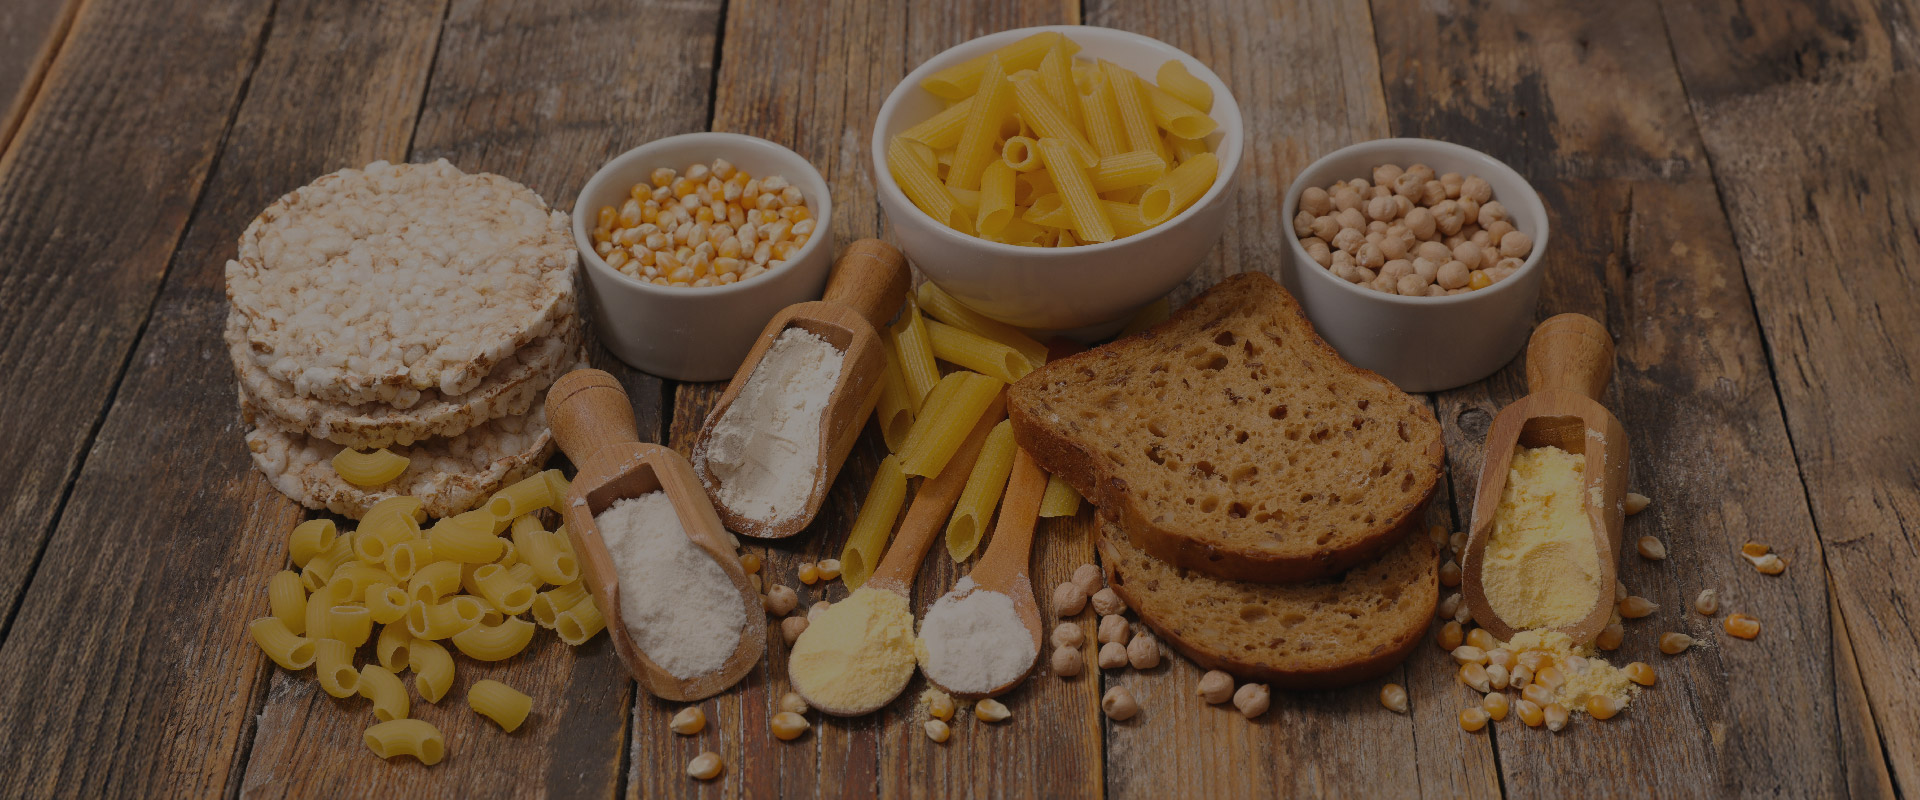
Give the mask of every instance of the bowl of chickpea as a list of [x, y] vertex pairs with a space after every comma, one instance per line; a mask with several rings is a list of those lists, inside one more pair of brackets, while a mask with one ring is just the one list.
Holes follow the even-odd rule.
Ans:
[[573, 210], [573, 230], [587, 280], [597, 338], [621, 361], [654, 375], [684, 381], [729, 380], [767, 322], [782, 308], [821, 297], [831, 264], [831, 203], [827, 181], [807, 160], [780, 144], [740, 134], [705, 132], [666, 137], [627, 151], [600, 169], [582, 188]]
[[1548, 215], [1538, 193], [1514, 170], [1488, 155], [1460, 145], [1428, 139], [1385, 139], [1354, 144], [1326, 155], [1301, 172], [1288, 190], [1282, 212], [1292, 235], [1284, 253], [1282, 277], [1322, 337], [1352, 363], [1383, 375], [1404, 390], [1418, 392], [1446, 390], [1481, 380], [1501, 368], [1521, 350], [1534, 323], [1548, 235]]

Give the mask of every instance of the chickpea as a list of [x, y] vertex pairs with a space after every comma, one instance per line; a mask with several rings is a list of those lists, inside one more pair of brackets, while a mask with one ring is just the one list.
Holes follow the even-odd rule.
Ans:
[[1430, 284], [1425, 291], [1425, 296], [1434, 297], [1446, 296], [1449, 291], [1435, 284]]
[[1339, 231], [1331, 241], [1334, 247], [1349, 254], [1354, 254], [1365, 240], [1365, 236], [1360, 230], [1352, 228], [1346, 228]]
[[1058, 647], [1053, 652], [1051, 658], [1051, 666], [1054, 674], [1063, 678], [1076, 676], [1082, 673], [1085, 664], [1084, 655], [1078, 647]]
[[1442, 233], [1449, 236], [1458, 234], [1465, 223], [1465, 218], [1457, 203], [1451, 200], [1444, 200], [1436, 205], [1433, 210], [1437, 229]]
[[1376, 185], [1367, 190], [1364, 194], [1370, 202], [1374, 198], [1389, 197], [1394, 196], [1390, 187]]
[[1408, 249], [1404, 239], [1397, 235], [1390, 229], [1377, 244], [1379, 249], [1385, 258], [1389, 260], [1403, 258], [1407, 253]]
[[1255, 718], [1263, 714], [1268, 710], [1270, 703], [1270, 690], [1266, 685], [1262, 684], [1249, 683], [1242, 686], [1234, 693], [1233, 700], [1234, 704], [1244, 716], [1250, 719]]
[[1445, 186], [1437, 180], [1428, 180], [1424, 182], [1420, 202], [1428, 207], [1432, 207], [1449, 200]]
[[1129, 660], [1126, 646], [1117, 642], [1110, 642], [1103, 645], [1098, 652], [1096, 661], [1099, 667], [1104, 670], [1117, 669], [1127, 666]]
[[1371, 269], [1363, 267], [1355, 267], [1351, 270], [1352, 276], [1349, 280], [1355, 283], [1368, 283], [1376, 279], [1376, 273]]
[[1525, 259], [1531, 252], [1533, 247], [1533, 243], [1530, 236], [1523, 232], [1515, 231], [1502, 236], [1499, 248], [1501, 255], [1511, 258]]
[[1161, 659], [1161, 650], [1155, 637], [1148, 633], [1143, 633], [1132, 638], [1127, 647], [1128, 659], [1131, 666], [1137, 670], [1151, 669], [1159, 664]]
[[1397, 217], [1399, 212], [1399, 205], [1395, 203], [1391, 196], [1373, 197], [1367, 204], [1367, 216], [1375, 220], [1391, 220]]
[[1383, 266], [1379, 272], [1379, 276], [1397, 282], [1400, 278], [1414, 273], [1415, 264], [1404, 259], [1390, 262]]
[[1119, 643], [1124, 645], [1130, 636], [1130, 628], [1126, 619], [1119, 615], [1108, 615], [1101, 618], [1097, 632], [1097, 640], [1102, 643]]
[[1380, 268], [1386, 261], [1382, 248], [1369, 241], [1361, 246], [1355, 256], [1355, 263], [1362, 267], [1371, 268]]
[[1498, 201], [1489, 200], [1481, 202], [1479, 215], [1477, 221], [1481, 226], [1490, 228], [1493, 223], [1498, 222], [1510, 221], [1507, 209]]
[[1410, 232], [1419, 239], [1430, 239], [1434, 236], [1437, 229], [1437, 221], [1432, 211], [1424, 207], [1416, 207], [1405, 214], [1405, 221]]
[[1408, 172], [1397, 177], [1393, 183], [1394, 190], [1396, 195], [1417, 204], [1424, 194], [1424, 181], [1414, 173]]
[[1449, 252], [1455, 247], [1464, 242], [1469, 241], [1469, 237], [1460, 233], [1455, 233], [1438, 240], [1448, 248]]
[[1496, 220], [1490, 223], [1485, 221], [1485, 216], [1483, 211], [1482, 220], [1483, 230], [1488, 236], [1488, 243], [1496, 246], [1502, 241], [1504, 236], [1514, 231], [1514, 226], [1507, 220]]
[[1341, 211], [1356, 210], [1361, 204], [1362, 200], [1359, 192], [1349, 186], [1342, 186], [1330, 193], [1335, 208]]
[[1359, 274], [1359, 270], [1364, 269], [1353, 265], [1349, 263], [1344, 263], [1336, 265], [1329, 270], [1336, 278], [1354, 283]]
[[1407, 172], [1419, 175], [1422, 182], [1434, 179], [1435, 173], [1432, 168], [1424, 164], [1418, 163], [1407, 167]]
[[1079, 613], [1086, 607], [1088, 600], [1088, 595], [1081, 587], [1070, 581], [1057, 584], [1052, 596], [1052, 610], [1056, 617], [1068, 617]]
[[1315, 218], [1310, 227], [1311, 234], [1316, 237], [1330, 242], [1342, 228], [1337, 218], [1331, 215], [1324, 215]]
[[1477, 265], [1481, 263], [1482, 253], [1480, 246], [1469, 240], [1461, 243], [1452, 249], [1453, 260], [1460, 262], [1466, 265]]
[[1343, 228], [1357, 230], [1364, 233], [1367, 228], [1368, 219], [1359, 209], [1344, 209], [1336, 214], [1335, 218]]
[[1343, 250], [1336, 250], [1332, 252], [1331, 261], [1331, 268], [1336, 271], [1344, 269], [1349, 269], [1356, 266], [1352, 254]]
[[1393, 279], [1381, 274], [1370, 285], [1374, 290], [1390, 294], [1397, 293], [1396, 284], [1398, 283]]
[[1309, 187], [1302, 192], [1299, 204], [1300, 209], [1318, 217], [1332, 213], [1334, 207], [1331, 198], [1326, 190], [1316, 187]]
[[791, 616], [782, 620], [781, 624], [782, 638], [789, 645], [793, 644], [807, 628], [810, 624], [808, 618], [804, 616]]
[[1396, 292], [1403, 296], [1425, 296], [1427, 287], [1431, 285], [1430, 281], [1416, 274], [1401, 277], [1395, 284]]
[[1396, 217], [1403, 217], [1417, 206], [1408, 198], [1397, 194], [1391, 196], [1396, 206], [1397, 212]]
[[1473, 200], [1477, 203], [1484, 203], [1492, 198], [1492, 186], [1484, 179], [1477, 176], [1472, 176], [1465, 179], [1460, 188], [1460, 196]]
[[1108, 690], [1101, 699], [1101, 707], [1106, 716], [1115, 721], [1123, 721], [1131, 718], [1137, 714], [1139, 710], [1137, 703], [1128, 691], [1123, 687], [1116, 686]]
[[1414, 249], [1415, 258], [1422, 258], [1441, 263], [1451, 258], [1451, 248], [1440, 242], [1430, 241], [1423, 242]]
[[1478, 201], [1468, 198], [1462, 197], [1456, 201], [1464, 216], [1465, 222], [1470, 226], [1477, 227], [1477, 223], [1480, 205]]
[[1413, 261], [1413, 273], [1429, 282], [1433, 280], [1445, 262], [1422, 258]]
[[1128, 609], [1125, 603], [1111, 588], [1105, 588], [1094, 594], [1092, 598], [1092, 603], [1097, 613], [1104, 616], [1121, 614]]
[[1450, 172], [1441, 175], [1438, 179], [1446, 191], [1448, 199], [1456, 199], [1460, 197], [1460, 191], [1465, 177], [1457, 173]]
[[1373, 220], [1368, 223], [1365, 229], [1368, 234], [1384, 234], [1388, 227], [1388, 223], [1380, 220]]
[[1053, 630], [1050, 637], [1050, 642], [1057, 647], [1080, 647], [1085, 641], [1084, 629], [1078, 624], [1073, 622], [1061, 622]]
[[1071, 581], [1077, 585], [1090, 596], [1103, 587], [1103, 576], [1099, 567], [1090, 563], [1085, 563], [1077, 566], [1071, 577]]
[[763, 597], [763, 606], [765, 610], [778, 616], [784, 616], [793, 610], [797, 604], [797, 595], [790, 587], [780, 584], [775, 584], [767, 589], [766, 593]]
[[1436, 274], [1436, 283], [1441, 287], [1449, 290], [1461, 288], [1467, 285], [1470, 278], [1470, 271], [1463, 262], [1456, 260], [1443, 264]]
[[1323, 267], [1330, 266], [1332, 262], [1330, 249], [1327, 242], [1316, 240], [1304, 246], [1311, 260]]
[[1206, 703], [1216, 705], [1227, 701], [1231, 699], [1235, 689], [1234, 681], [1232, 677], [1226, 673], [1218, 670], [1212, 670], [1202, 676], [1197, 687], [1197, 694], [1203, 698]]
[[1371, 175], [1373, 183], [1377, 186], [1390, 186], [1405, 171], [1398, 166], [1391, 164], [1383, 164], [1373, 168]]

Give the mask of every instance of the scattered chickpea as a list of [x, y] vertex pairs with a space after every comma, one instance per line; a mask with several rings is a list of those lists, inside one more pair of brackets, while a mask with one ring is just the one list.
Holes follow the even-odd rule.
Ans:
[[775, 737], [783, 741], [789, 741], [797, 738], [806, 732], [810, 727], [805, 717], [793, 712], [783, 711], [774, 715], [770, 722], [771, 730]]
[[1124, 617], [1115, 614], [1102, 617], [1099, 624], [1096, 639], [1103, 644], [1113, 643], [1126, 644], [1130, 635], [1130, 626]]
[[805, 616], [791, 616], [781, 620], [781, 630], [784, 641], [791, 646], [809, 626], [809, 619]]
[[836, 559], [826, 559], [819, 562], [816, 567], [818, 577], [823, 580], [832, 580], [837, 578], [841, 575], [842, 565], [840, 561]]
[[1723, 623], [1724, 630], [1730, 635], [1743, 639], [1751, 640], [1757, 637], [1760, 631], [1760, 623], [1755, 617], [1742, 613], [1735, 613], [1728, 616]]
[[1090, 596], [1102, 588], [1103, 580], [1102, 572], [1098, 566], [1090, 563], [1085, 563], [1076, 567], [1071, 577], [1071, 581], [1082, 589], [1084, 593]]
[[1052, 610], [1056, 617], [1067, 617], [1080, 613], [1086, 606], [1088, 602], [1088, 596], [1084, 589], [1075, 583], [1068, 581], [1057, 585], [1052, 596]]
[[1639, 538], [1636, 545], [1637, 550], [1642, 557], [1651, 560], [1662, 560], [1667, 556], [1666, 549], [1660, 540], [1652, 536], [1644, 536]]
[[1103, 588], [1092, 596], [1091, 601], [1096, 612], [1102, 616], [1123, 614], [1127, 609], [1125, 602], [1110, 588]]
[[1270, 703], [1270, 690], [1265, 684], [1250, 683], [1240, 686], [1233, 696], [1233, 703], [1243, 716], [1250, 719], [1261, 716], [1268, 710]]
[[699, 754], [690, 761], [687, 768], [687, 774], [691, 777], [702, 781], [715, 779], [724, 770], [724, 763], [721, 757], [716, 753], [708, 751]]
[[1126, 646], [1117, 642], [1110, 642], [1103, 645], [1098, 652], [1097, 661], [1098, 667], [1104, 670], [1125, 667], [1129, 662], [1128, 652]]
[[1710, 617], [1716, 614], [1719, 608], [1719, 603], [1716, 591], [1710, 587], [1701, 591], [1694, 602], [1694, 610], [1699, 614]]
[[1198, 683], [1196, 692], [1206, 703], [1218, 705], [1231, 699], [1235, 689], [1234, 679], [1224, 671], [1212, 670], [1203, 675]]
[[998, 722], [1008, 719], [1011, 715], [1010, 710], [1000, 701], [990, 698], [979, 700], [974, 707], [974, 714], [976, 718], [986, 722]]
[[928, 738], [937, 743], [945, 743], [950, 737], [950, 727], [947, 722], [937, 719], [931, 719], [922, 724]]
[[1133, 717], [1139, 712], [1139, 707], [1130, 693], [1124, 687], [1116, 686], [1107, 690], [1101, 700], [1101, 708], [1107, 717], [1116, 721], [1123, 721]]
[[763, 597], [763, 606], [765, 610], [778, 616], [784, 616], [792, 611], [796, 606], [798, 601], [797, 594], [789, 587], [782, 584], [776, 584], [767, 588], [766, 593]]
[[1078, 648], [1085, 642], [1084, 630], [1078, 623], [1070, 622], [1060, 622], [1053, 630], [1050, 637], [1050, 643], [1057, 647], [1065, 647]]
[[1408, 695], [1404, 687], [1395, 683], [1388, 683], [1382, 687], [1378, 697], [1382, 706], [1393, 712], [1403, 714], [1408, 713], [1410, 707]]
[[1157, 666], [1161, 659], [1161, 648], [1153, 635], [1144, 632], [1131, 639], [1127, 646], [1127, 651], [1129, 664], [1136, 670], [1146, 670]]
[[1058, 676], [1064, 678], [1077, 676], [1083, 672], [1085, 664], [1084, 654], [1078, 646], [1062, 646], [1056, 648], [1052, 653], [1050, 661], [1053, 672]]
[[811, 710], [810, 706], [804, 698], [796, 692], [789, 691], [783, 694], [778, 704], [779, 711], [800, 714], [804, 714]]
[[1633, 492], [1629, 492], [1626, 497], [1624, 503], [1624, 510], [1627, 515], [1632, 515], [1637, 514], [1646, 509], [1650, 504], [1650, 498], [1645, 495]]
[[705, 728], [706, 720], [703, 710], [697, 706], [689, 706], [676, 713], [669, 725], [671, 731], [677, 734], [688, 736], [697, 734]]

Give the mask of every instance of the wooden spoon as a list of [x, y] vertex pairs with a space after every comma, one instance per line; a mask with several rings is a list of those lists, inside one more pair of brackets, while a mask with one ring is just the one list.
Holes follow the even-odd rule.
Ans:
[[[667, 447], [639, 442], [632, 406], [624, 389], [612, 375], [600, 370], [587, 369], [566, 373], [549, 391], [545, 410], [556, 442], [578, 468], [565, 504], [565, 522], [586, 583], [605, 620], [617, 654], [636, 680], [655, 696], [672, 701], [692, 701], [709, 697], [735, 684], [753, 669], [765, 650], [764, 609], [737, 556], [733, 544], [686, 459]], [[634, 640], [622, 618], [619, 573], [593, 518], [617, 501], [659, 490], [665, 491], [689, 539], [718, 563], [738, 592], [746, 621], [735, 649], [719, 670], [684, 681], [654, 663]]]
[[[995, 399], [939, 474], [921, 484], [891, 545], [872, 574], [860, 588], [872, 588], [893, 593], [910, 600], [912, 583], [928, 550], [940, 534], [970, 475], [972, 466], [991, 431], [1005, 415], [1005, 395], [1003, 391]], [[913, 661], [900, 674], [886, 676], [894, 687], [885, 699], [866, 707], [837, 707], [819, 702], [796, 682], [795, 689], [817, 709], [836, 716], [857, 716], [870, 713], [887, 705], [905, 688], [913, 673]], [[802, 641], [814, 631], [810, 628], [801, 634]]]
[[[906, 295], [910, 279], [902, 253], [881, 240], [864, 238], [851, 244], [835, 264], [822, 300], [795, 304], [772, 317], [725, 391], [707, 416], [692, 454], [695, 468], [727, 529], [756, 538], [785, 538], [799, 532], [812, 521], [877, 401], [885, 369], [884, 343], [877, 332], [893, 318]], [[822, 415], [818, 463], [805, 509], [784, 519], [768, 521], [741, 516], [722, 501], [720, 479], [707, 468], [707, 449], [713, 430], [745, 387], [762, 359], [786, 328], [798, 327], [820, 337], [845, 354], [840, 374]]]
[[[963, 692], [941, 685], [950, 694], [968, 699], [991, 697], [1005, 693], [1026, 679], [1037, 662], [1042, 642], [1042, 622], [1028, 570], [1036, 522], [1048, 481], [1046, 474], [1023, 448], [1016, 448], [1015, 461], [988, 549], [971, 574], [974, 588], [966, 592], [950, 591], [946, 597], [956, 599], [980, 590], [1000, 592], [1011, 598], [1015, 611], [1028, 631], [1033, 644], [1034, 659], [1020, 675], [1007, 683], [984, 692]], [[929, 671], [929, 680], [940, 685]]]
[[1519, 632], [1496, 613], [1486, 599], [1482, 578], [1485, 551], [1505, 486], [1514, 449], [1553, 446], [1584, 457], [1586, 511], [1602, 568], [1595, 605], [1579, 622], [1558, 629], [1577, 642], [1591, 641], [1609, 621], [1616, 601], [1617, 564], [1621, 545], [1628, 464], [1628, 441], [1621, 423], [1597, 401], [1611, 378], [1614, 350], [1612, 341], [1602, 325], [1589, 317], [1572, 313], [1557, 315], [1542, 323], [1530, 337], [1526, 358], [1526, 371], [1530, 394], [1505, 408], [1495, 419], [1486, 438], [1485, 453], [1463, 565], [1463, 594], [1476, 622], [1503, 641]]

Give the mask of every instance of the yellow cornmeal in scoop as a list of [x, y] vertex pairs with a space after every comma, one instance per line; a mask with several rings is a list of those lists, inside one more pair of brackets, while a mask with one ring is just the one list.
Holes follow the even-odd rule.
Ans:
[[1601, 556], [1585, 509], [1584, 458], [1552, 446], [1537, 448], [1516, 448], [1483, 558], [1480, 584], [1491, 609], [1515, 629], [1558, 628], [1579, 622], [1593, 609], [1601, 587]]
[[1601, 696], [1610, 698], [1624, 708], [1632, 702], [1639, 689], [1621, 669], [1612, 666], [1605, 660], [1593, 657], [1593, 650], [1588, 646], [1576, 644], [1567, 634], [1555, 631], [1531, 630], [1519, 633], [1499, 646], [1517, 655], [1537, 650], [1547, 656], [1542, 666], [1551, 663], [1561, 674], [1564, 681], [1554, 694], [1552, 701], [1574, 711], [1585, 711], [1590, 697]]
[[864, 587], [854, 591], [847, 599], [833, 604], [807, 627], [795, 644], [790, 655], [789, 676], [796, 690], [817, 706], [846, 710], [874, 708], [886, 703], [902, 691], [915, 670], [913, 618], [906, 598], [889, 591]]

